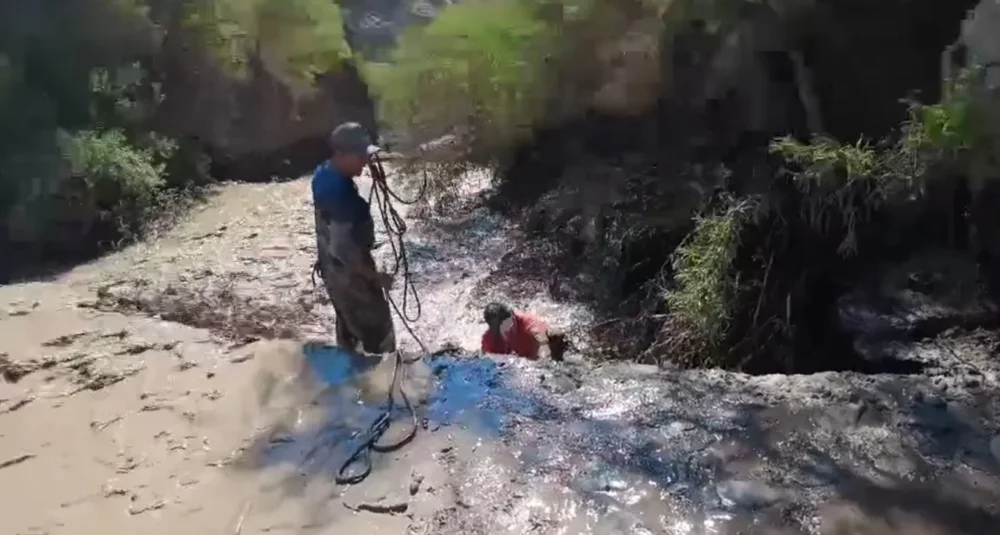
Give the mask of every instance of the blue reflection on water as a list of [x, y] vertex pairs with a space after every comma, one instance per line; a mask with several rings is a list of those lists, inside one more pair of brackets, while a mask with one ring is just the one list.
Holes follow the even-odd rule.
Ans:
[[[434, 386], [423, 407], [418, 408], [419, 413], [434, 428], [455, 424], [492, 435], [498, 434], [512, 415], [537, 416], [542, 408], [533, 396], [509, 386], [497, 362], [489, 358], [442, 355], [428, 357], [422, 360], [430, 369], [434, 377]], [[333, 387], [347, 386], [353, 378], [373, 368], [379, 361], [333, 346], [307, 344], [304, 349], [307, 361], [319, 380]]]

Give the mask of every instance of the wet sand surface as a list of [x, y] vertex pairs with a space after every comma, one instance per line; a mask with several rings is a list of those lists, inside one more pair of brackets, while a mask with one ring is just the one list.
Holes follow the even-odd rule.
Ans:
[[[371, 423], [392, 381], [393, 362], [350, 359], [325, 345], [333, 313], [308, 278], [313, 254], [312, 217], [305, 180], [282, 184], [227, 186], [191, 219], [163, 237], [48, 280], [0, 287], [0, 349], [8, 382], [0, 383], [0, 509], [5, 533], [86, 535], [303, 533], [454, 534], [467, 533], [656, 534], [992, 534], [1000, 523], [1000, 461], [989, 450], [998, 428], [1000, 366], [991, 346], [964, 339], [946, 352], [939, 344], [913, 348], [929, 364], [923, 373], [911, 375], [829, 373], [804, 376], [750, 376], [719, 371], [676, 372], [627, 363], [540, 363], [463, 353], [426, 358], [406, 366], [403, 387], [416, 408], [417, 438], [398, 451], [372, 454], [372, 474], [358, 486], [337, 486], [333, 477]], [[515, 228], [470, 202], [445, 218], [411, 222], [412, 263], [424, 310], [415, 330], [431, 348], [447, 343], [474, 349], [479, 342], [479, 307], [490, 295], [503, 295], [565, 327], [592, 321], [584, 305], [551, 301], [540, 282], [499, 280], [498, 261], [518, 239]], [[413, 420], [399, 410], [384, 440], [405, 436]], [[405, 353], [416, 356], [416, 345], [396, 326]]]

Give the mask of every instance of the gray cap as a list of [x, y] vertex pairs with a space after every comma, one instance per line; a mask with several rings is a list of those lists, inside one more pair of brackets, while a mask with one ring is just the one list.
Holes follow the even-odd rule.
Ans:
[[377, 152], [381, 149], [373, 144], [370, 136], [367, 131], [361, 124], [354, 122], [347, 122], [340, 125], [334, 129], [330, 136], [330, 144], [332, 149], [336, 152], [345, 152], [369, 156]]

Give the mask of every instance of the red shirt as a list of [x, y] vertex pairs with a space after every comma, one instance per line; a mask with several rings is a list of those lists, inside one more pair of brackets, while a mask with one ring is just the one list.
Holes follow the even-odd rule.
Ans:
[[509, 334], [501, 340], [498, 336], [494, 336], [487, 329], [482, 338], [482, 352], [493, 354], [514, 354], [531, 359], [537, 359], [540, 345], [539, 338], [547, 337], [548, 325], [541, 319], [526, 312], [514, 311], [514, 324]]

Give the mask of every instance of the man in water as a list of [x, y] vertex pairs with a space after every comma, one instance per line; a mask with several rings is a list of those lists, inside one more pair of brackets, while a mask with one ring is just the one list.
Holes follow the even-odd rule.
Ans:
[[357, 351], [359, 343], [366, 353], [388, 353], [396, 350], [394, 329], [389, 306], [384, 292], [391, 288], [392, 276], [378, 270], [371, 253], [374, 243], [374, 225], [369, 204], [359, 193], [355, 181], [378, 150], [367, 131], [358, 123], [348, 122], [337, 127], [330, 136], [331, 157], [316, 169], [312, 182], [312, 191], [315, 213], [318, 261], [317, 266], [336, 314], [336, 342], [342, 348]]
[[484, 319], [488, 327], [482, 338], [482, 352], [492, 354], [515, 354], [532, 360], [547, 359], [562, 361], [566, 347], [565, 335], [551, 330], [541, 318], [521, 311], [514, 310], [506, 304], [494, 302], [488, 305], [484, 312]]

